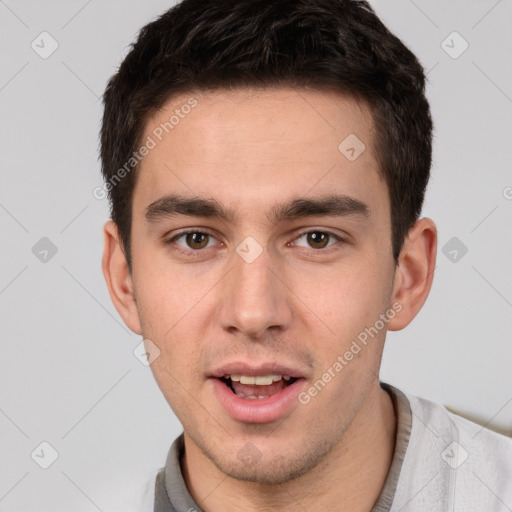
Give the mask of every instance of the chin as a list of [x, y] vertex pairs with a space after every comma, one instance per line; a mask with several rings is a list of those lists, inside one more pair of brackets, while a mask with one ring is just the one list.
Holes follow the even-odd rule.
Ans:
[[212, 453], [204, 450], [205, 454], [221, 472], [230, 477], [237, 480], [267, 485], [272, 484], [283, 484], [300, 477], [316, 467], [333, 448], [326, 443], [321, 443], [309, 450], [303, 444], [294, 450], [290, 446], [286, 453], [278, 453], [278, 448], [270, 447], [266, 453], [258, 453], [254, 446], [248, 441], [239, 452], [237, 458], [226, 458], [226, 453]]

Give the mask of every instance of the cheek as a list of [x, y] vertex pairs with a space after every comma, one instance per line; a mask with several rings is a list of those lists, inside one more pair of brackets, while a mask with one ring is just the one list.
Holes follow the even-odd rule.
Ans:
[[342, 337], [353, 334], [353, 330], [364, 326], [365, 322], [374, 321], [385, 308], [389, 286], [386, 271], [374, 261], [361, 257], [348, 260], [341, 265], [318, 272], [309, 271], [301, 273], [300, 279], [296, 278], [295, 292], [305, 305], [309, 307], [319, 321], [323, 321], [338, 335]]
[[[379, 358], [382, 350], [384, 331], [369, 330], [388, 308], [388, 292], [387, 273], [374, 262], [364, 261], [361, 256], [358, 263], [343, 265], [329, 275], [320, 278], [309, 273], [301, 282], [297, 295], [304, 297], [303, 302], [315, 313], [312, 317], [304, 306], [301, 311], [312, 320], [305, 327], [311, 334], [311, 341], [318, 364], [317, 371], [319, 376], [331, 368], [336, 375], [336, 384], [330, 387], [333, 394], [343, 393], [348, 381], [359, 382], [372, 374], [364, 369], [373, 368], [377, 371]], [[332, 366], [337, 363], [340, 371]]]
[[146, 260], [140, 258], [135, 274], [136, 278], [137, 306], [142, 317], [143, 328], [159, 339], [166, 339], [182, 329], [194, 312], [205, 294], [213, 286], [214, 280], [212, 274], [197, 272], [193, 265], [183, 266], [171, 264], [168, 258], [160, 257], [152, 257], [148, 254]]
[[210, 306], [212, 294], [206, 293], [212, 288], [216, 281], [214, 273], [202, 273], [194, 270], [193, 265], [185, 266], [171, 265], [168, 260], [163, 258], [159, 265], [158, 259], [148, 254], [147, 261], [141, 258], [136, 272], [136, 299], [144, 337], [153, 341], [160, 350], [160, 357], [151, 365], [157, 381], [169, 381], [169, 374], [183, 382], [190, 382], [198, 375], [197, 362], [201, 361], [200, 344], [207, 326], [208, 316], [206, 309]]

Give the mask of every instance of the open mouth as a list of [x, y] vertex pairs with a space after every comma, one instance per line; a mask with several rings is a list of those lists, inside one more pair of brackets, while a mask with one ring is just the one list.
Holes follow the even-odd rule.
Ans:
[[269, 375], [255, 376], [233, 375], [226, 375], [218, 380], [222, 382], [238, 397], [250, 400], [259, 400], [272, 397], [294, 383], [298, 379], [285, 375]]
[[214, 395], [228, 414], [233, 420], [247, 424], [256, 423], [262, 424], [274, 422], [290, 414], [295, 410], [298, 403], [297, 397], [306, 384], [305, 374], [299, 370], [275, 364], [262, 365], [258, 368], [248, 366], [241, 363], [233, 363], [213, 371], [209, 378]]

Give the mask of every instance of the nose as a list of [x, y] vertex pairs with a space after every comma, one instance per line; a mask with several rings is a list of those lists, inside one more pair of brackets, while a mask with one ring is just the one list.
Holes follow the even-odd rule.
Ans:
[[287, 329], [290, 325], [292, 314], [289, 292], [279, 268], [276, 259], [272, 257], [266, 248], [254, 261], [246, 260], [237, 253], [233, 255], [234, 266], [224, 280], [221, 298], [219, 304], [218, 315], [222, 328], [232, 334], [240, 334], [247, 338], [258, 340], [264, 339], [270, 330], [278, 332]]

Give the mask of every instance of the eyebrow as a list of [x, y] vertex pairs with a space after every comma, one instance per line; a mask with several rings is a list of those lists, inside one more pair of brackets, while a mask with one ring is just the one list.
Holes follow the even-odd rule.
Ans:
[[[337, 194], [319, 197], [297, 197], [287, 202], [276, 205], [272, 208], [267, 216], [269, 222], [274, 223], [306, 217], [315, 216], [353, 216], [368, 217], [370, 211], [368, 206], [360, 200], [344, 195]], [[145, 218], [148, 223], [153, 223], [159, 220], [179, 215], [210, 218], [222, 220], [226, 222], [234, 222], [236, 218], [236, 211], [225, 207], [214, 199], [182, 196], [178, 195], [167, 195], [150, 204], [145, 211]]]

